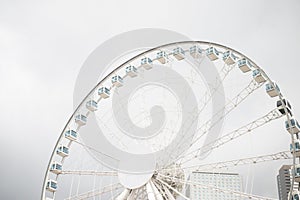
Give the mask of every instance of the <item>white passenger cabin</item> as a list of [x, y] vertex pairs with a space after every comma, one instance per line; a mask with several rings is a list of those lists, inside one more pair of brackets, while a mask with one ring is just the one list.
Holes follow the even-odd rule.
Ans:
[[177, 60], [181, 60], [185, 58], [185, 54], [184, 50], [180, 47], [178, 47], [173, 50], [173, 55]]
[[65, 133], [65, 138], [70, 139], [68, 140], [73, 141], [77, 140], [77, 132], [73, 130], [69, 129], [71, 130], [67, 130]]
[[295, 176], [295, 181], [299, 183], [300, 181], [300, 165], [298, 165], [300, 164], [296, 165], [296, 169], [294, 170]]
[[264, 74], [262, 74], [260, 69], [257, 69], [253, 70], [253, 76], [254, 80], [258, 83], [261, 83], [266, 82], [267, 79], [262, 75]]
[[51, 166], [50, 171], [51, 172], [55, 174], [60, 174], [62, 171], [62, 164], [56, 161], [54, 161]]
[[61, 145], [58, 146], [56, 153], [62, 157], [65, 157], [69, 155], [69, 148], [68, 147], [61, 144]]
[[[300, 192], [297, 190], [293, 190], [292, 193], [292, 200], [300, 200]], [[289, 191], [288, 196], [290, 196], [290, 192]]]
[[147, 58], [142, 58], [141, 61], [141, 66], [145, 68], [147, 70], [151, 69], [153, 66], [152, 60], [150, 58], [146, 57]]
[[134, 68], [136, 67], [129, 65], [131, 66], [127, 66], [126, 69], [126, 74], [130, 76], [131, 77], [136, 77], [137, 75], [137, 68]]
[[284, 98], [285, 99], [279, 100], [277, 102], [277, 107], [280, 113], [282, 114], [286, 114], [285, 109], [285, 107], [290, 116], [292, 116], [292, 110], [291, 112], [292, 108], [291, 105], [288, 100]]
[[215, 49], [217, 48], [212, 47], [208, 47], [210, 48], [206, 49], [206, 54], [208, 58], [212, 61], [217, 60], [219, 55], [219, 52]]
[[167, 62], [168, 58], [168, 56], [165, 51], [161, 51], [157, 53], [157, 59], [161, 64], [165, 64]]
[[109, 97], [110, 95], [110, 90], [106, 87], [102, 87], [98, 89], [98, 95], [105, 99]]
[[244, 73], [248, 72], [252, 70], [253, 66], [250, 62], [250, 61], [245, 58], [241, 58], [243, 59], [238, 60], [238, 66], [240, 70]]
[[121, 76], [117, 75], [116, 75], [112, 77], [111, 81], [114, 86], [119, 87], [123, 86], [123, 80]]
[[86, 107], [89, 111], [93, 112], [97, 110], [98, 108], [97, 102], [93, 100], [90, 100], [86, 102]]
[[86, 124], [87, 122], [87, 117], [86, 116], [82, 114], [79, 114], [75, 116], [75, 123], [76, 123], [80, 126], [82, 126]]
[[195, 46], [190, 47], [189, 51], [191, 56], [196, 59], [201, 57], [202, 53], [202, 49], [195, 45]]
[[280, 89], [278, 85], [274, 82], [270, 83], [267, 83], [266, 86], [266, 91], [270, 97], [274, 97], [279, 96], [280, 92]]
[[293, 155], [293, 149], [294, 149], [295, 153], [296, 158], [297, 157], [300, 157], [300, 140], [298, 139], [294, 141], [295, 146], [294, 144], [294, 146], [295, 148], [293, 148], [293, 144], [290, 144], [290, 151]]
[[231, 65], [236, 63], [237, 57], [238, 56], [236, 56], [230, 51], [226, 51], [223, 55], [223, 60], [227, 65]]
[[53, 180], [49, 180], [47, 181], [46, 190], [48, 190], [50, 192], [55, 192], [57, 189], [57, 181]]
[[[294, 134], [296, 134], [300, 132], [300, 126], [297, 120], [293, 118], [291, 118], [290, 121], [286, 121], [285, 123], [286, 129], [289, 133]], [[291, 123], [291, 127], [290, 125]]]

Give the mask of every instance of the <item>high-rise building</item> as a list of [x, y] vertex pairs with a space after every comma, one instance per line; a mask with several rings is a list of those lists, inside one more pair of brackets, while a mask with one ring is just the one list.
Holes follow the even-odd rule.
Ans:
[[[288, 194], [290, 190], [291, 184], [291, 165], [283, 165], [279, 170], [279, 175], [278, 173], [277, 178], [278, 190], [279, 200], [288, 200]], [[295, 188], [299, 187], [297, 186], [299, 185], [295, 185]]]
[[[231, 173], [221, 173], [201, 172], [193, 172], [190, 176], [190, 181], [192, 182], [199, 183], [202, 185], [212, 186], [216, 188], [220, 188], [226, 190], [237, 191], [241, 192], [242, 190], [242, 179], [240, 175], [239, 174]], [[198, 200], [198, 199], [205, 200], [240, 200], [241, 198], [235, 195], [228, 193], [218, 192], [211, 189], [199, 186], [194, 186], [192, 185], [187, 188], [186, 194], [191, 198], [189, 199]]]

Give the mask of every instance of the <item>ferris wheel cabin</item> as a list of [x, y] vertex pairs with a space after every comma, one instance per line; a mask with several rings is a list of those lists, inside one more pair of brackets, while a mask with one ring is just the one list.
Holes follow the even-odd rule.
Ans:
[[119, 87], [123, 86], [123, 80], [121, 76], [117, 75], [116, 75], [112, 77], [111, 81], [114, 86]]
[[219, 52], [215, 49], [217, 48], [212, 47], [208, 47], [210, 48], [206, 49], [206, 54], [208, 58], [212, 61], [217, 60], [219, 55]]
[[62, 172], [62, 164], [58, 162], [54, 161], [56, 162], [53, 162], [51, 166], [50, 171], [51, 172], [58, 175], [59, 174]]
[[[300, 200], [300, 194], [298, 190], [293, 190], [292, 193], [292, 200]], [[290, 196], [290, 192], [288, 195]]]
[[177, 60], [181, 60], [185, 58], [185, 54], [184, 50], [180, 47], [178, 47], [173, 50], [173, 55]]
[[195, 45], [195, 46], [190, 47], [189, 51], [191, 56], [196, 59], [200, 57], [202, 53], [202, 49]]
[[280, 90], [279, 86], [274, 82], [272, 83], [267, 83], [266, 86], [266, 91], [269, 95], [270, 97], [274, 97], [279, 96]]
[[77, 115], [75, 117], [75, 123], [76, 123], [80, 126], [82, 126], [86, 124], [87, 122], [87, 117], [85, 115], [81, 114]]
[[126, 69], [126, 74], [130, 76], [131, 77], [136, 77], [137, 75], [137, 68], [133, 66], [129, 65], [131, 66], [127, 66]]
[[[285, 123], [286, 129], [289, 133], [294, 134], [296, 134], [300, 132], [300, 126], [297, 120], [293, 118], [291, 118], [290, 121], [286, 121]], [[291, 127], [290, 125], [291, 123]]]
[[151, 59], [146, 57], [147, 58], [142, 58], [141, 61], [141, 66], [145, 68], [147, 70], [151, 69], [153, 66], [152, 60]]
[[50, 192], [55, 192], [57, 189], [57, 181], [53, 180], [48, 180], [46, 187], [46, 189]]
[[240, 70], [244, 73], [251, 71], [253, 67], [251, 63], [245, 58], [241, 58], [243, 59], [238, 60], [238, 66]]
[[237, 57], [230, 51], [226, 51], [223, 55], [223, 60], [227, 65], [231, 65], [236, 63]]
[[297, 165], [296, 166], [294, 171], [295, 175], [295, 181], [299, 183], [300, 181], [300, 165], [299, 164]]
[[167, 62], [168, 58], [168, 56], [165, 51], [161, 51], [157, 53], [157, 59], [161, 64], [165, 64]]
[[65, 157], [69, 155], [69, 148], [67, 146], [61, 145], [57, 148], [57, 149], [56, 153], [62, 157]]
[[282, 114], [286, 114], [285, 111], [285, 106], [287, 110], [287, 111], [291, 117], [292, 115], [292, 110], [291, 112], [292, 108], [291, 105], [288, 100], [284, 99], [282, 100], [278, 100], [277, 103], [277, 107], [280, 113]]
[[89, 100], [88, 102], [87, 100], [86, 107], [87, 109], [92, 112], [96, 111], [98, 108], [97, 102], [93, 100]]
[[254, 80], [258, 83], [263, 83], [267, 81], [267, 79], [262, 75], [264, 74], [262, 74], [260, 69], [257, 69], [253, 70], [253, 76]]
[[[300, 140], [298, 139], [294, 141], [294, 144], [295, 145], [291, 144], [290, 145], [290, 151], [293, 155], [293, 151], [295, 151], [295, 155], [296, 157], [300, 157]], [[294, 148], [292, 147], [294, 146]]]
[[102, 87], [98, 89], [98, 95], [105, 99], [109, 97], [110, 95], [110, 90], [106, 87]]
[[77, 132], [73, 130], [69, 130], [65, 132], [65, 138], [70, 139], [68, 140], [73, 141], [77, 140]]

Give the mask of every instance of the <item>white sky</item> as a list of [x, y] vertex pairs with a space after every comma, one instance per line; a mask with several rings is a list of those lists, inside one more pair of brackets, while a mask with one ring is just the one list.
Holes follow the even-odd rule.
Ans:
[[226, 45], [242, 52], [254, 60], [275, 80], [280, 84], [281, 88], [293, 104], [296, 112], [300, 113], [299, 77], [300, 71], [298, 58], [300, 51], [300, 2], [296, 0], [255, 0], [247, 1], [243, 0], [213, 1], [192, 0], [180, 1], [176, 0], [162, 1], [158, 0], [146, 1], [137, 0], [123, 1], [79, 1], [75, 0], [55, 1], [18, 1], [0, 0], [0, 90], [1, 94], [0, 103], [1, 118], [0, 143], [0, 156], [1, 162], [0, 173], [2, 180], [0, 184], [0, 199], [39, 199], [43, 176], [50, 154], [58, 136], [72, 110], [72, 99], [74, 84], [80, 68], [87, 56], [102, 42], [117, 34], [134, 29], [143, 28], [163, 28], [180, 32], [196, 40], [205, 40], [212, 41]]

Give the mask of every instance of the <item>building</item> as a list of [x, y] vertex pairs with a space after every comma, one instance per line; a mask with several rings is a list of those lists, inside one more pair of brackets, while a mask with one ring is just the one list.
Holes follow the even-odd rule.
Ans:
[[[190, 176], [190, 180], [191, 182], [200, 183], [204, 185], [212, 186], [216, 188], [220, 188], [222, 189], [241, 192], [242, 190], [242, 179], [240, 175], [239, 174], [231, 173], [222, 173], [200, 172], [193, 172]], [[191, 199], [199, 200], [197, 199], [205, 200], [239, 200], [242, 198], [235, 195], [228, 193], [218, 192], [211, 189], [199, 186], [190, 186], [189, 188], [188, 186], [186, 193], [190, 198]]]
[[[290, 190], [291, 184], [291, 165], [284, 165], [279, 169], [279, 173], [277, 176], [277, 180], [278, 190], [279, 200], [288, 200], [288, 194]], [[298, 186], [298, 184], [294, 184], [296, 185], [293, 187], [297, 188]]]

